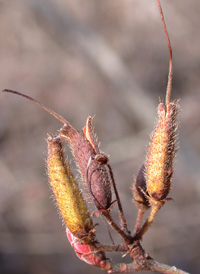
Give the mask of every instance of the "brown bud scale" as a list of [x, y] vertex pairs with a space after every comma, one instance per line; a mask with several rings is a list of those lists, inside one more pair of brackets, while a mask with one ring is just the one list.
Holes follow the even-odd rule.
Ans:
[[149, 203], [147, 198], [148, 196], [146, 185], [145, 172], [145, 168], [144, 164], [143, 164], [138, 173], [136, 178], [134, 179], [133, 186], [133, 190], [132, 188], [134, 199], [135, 197], [135, 202], [143, 205], [143, 206], [148, 208], [149, 207]]

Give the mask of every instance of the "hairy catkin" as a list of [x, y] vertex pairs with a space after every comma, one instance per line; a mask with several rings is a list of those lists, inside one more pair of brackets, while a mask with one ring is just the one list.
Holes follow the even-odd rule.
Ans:
[[93, 224], [86, 204], [75, 180], [72, 173], [68, 163], [64, 159], [62, 145], [59, 137], [55, 138], [48, 136], [47, 140], [48, 146], [48, 162], [47, 160], [49, 182], [52, 189], [58, 205], [60, 211], [64, 221], [67, 227], [72, 234], [78, 238], [90, 237], [93, 229]]
[[160, 201], [166, 198], [170, 190], [171, 186], [171, 182], [173, 171], [173, 164], [177, 147], [176, 149], [177, 126], [177, 121], [176, 121], [179, 108], [178, 102], [172, 102], [168, 104], [166, 110], [163, 103], [160, 103], [158, 107], [158, 120], [154, 131], [152, 135], [146, 160], [145, 166], [147, 191], [150, 197], [155, 200]]

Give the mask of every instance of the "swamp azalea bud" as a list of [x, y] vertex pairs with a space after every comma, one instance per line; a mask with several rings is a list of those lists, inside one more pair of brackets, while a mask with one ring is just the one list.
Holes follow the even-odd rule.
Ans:
[[84, 243], [79, 239], [74, 236], [67, 228], [66, 231], [68, 239], [72, 246], [76, 254], [81, 260], [90, 265], [101, 268], [103, 270], [109, 270], [111, 267], [110, 262], [107, 258], [106, 259], [105, 252], [100, 250], [94, 245]]
[[76, 237], [80, 239], [84, 239], [87, 243], [93, 240], [94, 234], [93, 224], [86, 204], [75, 180], [68, 164], [64, 159], [62, 145], [59, 137], [48, 136], [47, 140], [48, 146], [48, 170], [49, 182], [53, 191], [55, 197], [60, 211], [64, 221], [69, 231]]
[[137, 205], [137, 206], [141, 208], [142, 207], [148, 209], [150, 205], [149, 204], [148, 199], [148, 195], [146, 187], [145, 171], [145, 167], [143, 164], [139, 171], [136, 178], [134, 179], [132, 191], [133, 191], [134, 201]]
[[67, 141], [70, 146], [73, 155], [76, 163], [80, 172], [82, 179], [86, 192], [90, 194], [98, 210], [106, 210], [110, 207], [112, 198], [111, 185], [110, 177], [106, 168], [101, 162], [94, 159], [97, 155], [98, 145], [95, 138], [89, 139], [85, 137], [88, 136], [88, 129], [90, 132], [90, 128], [86, 124], [86, 128], [85, 128], [80, 132], [76, 130], [71, 126], [69, 124], [65, 124], [60, 131], [60, 137], [66, 141]]
[[163, 103], [160, 103], [158, 107], [158, 120], [154, 131], [152, 135], [150, 143], [145, 166], [146, 178], [147, 191], [150, 198], [150, 202], [153, 198], [154, 201], [163, 201], [167, 196], [170, 190], [171, 186], [171, 182], [173, 171], [173, 164], [177, 147], [176, 148], [177, 126], [177, 115], [179, 110], [179, 106], [177, 102], [171, 102], [166, 106], [166, 110]]

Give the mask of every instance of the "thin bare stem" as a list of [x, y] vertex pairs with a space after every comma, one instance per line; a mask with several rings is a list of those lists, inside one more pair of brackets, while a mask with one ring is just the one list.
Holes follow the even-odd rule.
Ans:
[[121, 236], [126, 244], [132, 244], [133, 240], [133, 237], [128, 234], [126, 234], [123, 230], [118, 227], [118, 226], [112, 218], [109, 212], [107, 211], [109, 210], [106, 210], [101, 213], [104, 215], [104, 216], [107, 222], [113, 229], [114, 230]]
[[138, 213], [135, 226], [134, 229], [134, 234], [135, 234], [140, 230], [143, 218], [146, 211], [147, 210], [143, 209], [138, 208]]
[[117, 245], [111, 245], [99, 244], [95, 244], [95, 247], [97, 247], [99, 251], [114, 252], [119, 252], [123, 253], [128, 251], [128, 249], [127, 245], [123, 244]]
[[168, 81], [166, 93], [166, 105], [167, 107], [170, 101], [172, 86], [173, 67], [172, 58], [172, 50], [170, 41], [167, 29], [164, 18], [163, 12], [161, 7], [160, 0], [157, 0], [158, 6], [160, 12], [161, 18], [163, 24], [164, 30], [167, 40], [169, 52], [169, 66]]
[[158, 201], [160, 202], [155, 202], [152, 206], [152, 208], [148, 218], [142, 227], [134, 236], [134, 240], [138, 240], [142, 239], [142, 237], [145, 233], [150, 227], [154, 220], [156, 215], [161, 207], [163, 206], [164, 202]]
[[68, 124], [68, 122], [61, 116], [44, 105], [35, 99], [31, 97], [20, 92], [8, 89], [5, 89], [1, 91], [3, 92], [7, 92], [15, 94], [23, 97], [33, 102], [38, 105], [43, 109], [48, 112], [57, 119], [64, 124]]
[[119, 214], [121, 225], [124, 231], [126, 231], [126, 233], [130, 233], [129, 232], [127, 228], [127, 222], [125, 218], [121, 202], [118, 192], [115, 182], [114, 175], [111, 167], [109, 163], [108, 166], [107, 164], [110, 173], [111, 179], [115, 194], [119, 210]]

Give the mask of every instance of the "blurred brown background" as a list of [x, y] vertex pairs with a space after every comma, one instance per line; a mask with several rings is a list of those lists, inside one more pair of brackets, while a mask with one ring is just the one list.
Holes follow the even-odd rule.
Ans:
[[[0, 5], [0, 69], [1, 89], [8, 88], [18, 90], [34, 97], [62, 115], [78, 129], [83, 127], [88, 115], [95, 115], [95, 128], [101, 142], [101, 148], [109, 155], [121, 196], [130, 229], [133, 227], [136, 215], [136, 207], [132, 204], [131, 185], [132, 181], [144, 160], [150, 133], [153, 129], [158, 98], [164, 99], [168, 72], [168, 50], [156, 1], [142, 0], [53, 0], [21, 0], [11, 1], [1, 0]], [[46, 145], [45, 139], [47, 133], [55, 133], [62, 124], [30, 102], [14, 95], [1, 93], [0, 101], [0, 273], [30, 274], [102, 273], [101, 270], [86, 265], [77, 258], [65, 236], [65, 232], [52, 200], [45, 173]], [[168, 202], [158, 215], [156, 221], [143, 240], [143, 247], [158, 261], [179, 267], [191, 273], [199, 273], [200, 265], [199, 255], [200, 251], [200, 168], [200, 110], [199, 105], [200, 95], [199, 91], [200, 83], [200, 43], [199, 26], [200, 2], [196, 0], [171, 0], [162, 2], [163, 9], [173, 49], [174, 65], [173, 98], [181, 98], [180, 129], [180, 146], [176, 162], [176, 168], [171, 195], [175, 202]], [[98, 230], [100, 240], [106, 233], [106, 228], [102, 225]]]

